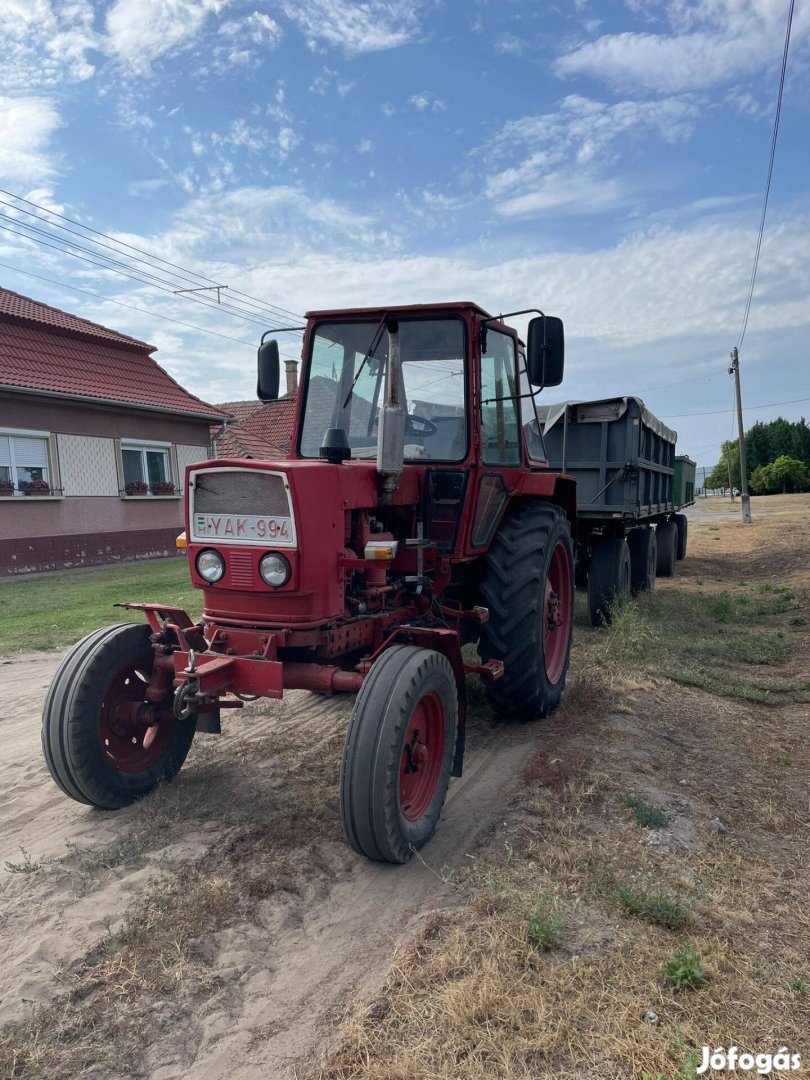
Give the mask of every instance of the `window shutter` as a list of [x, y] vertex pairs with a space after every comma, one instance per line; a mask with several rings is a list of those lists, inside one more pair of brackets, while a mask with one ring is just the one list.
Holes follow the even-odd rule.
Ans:
[[10, 467], [11, 463], [10, 452], [10, 439], [6, 436], [0, 436], [0, 466]]
[[48, 470], [48, 444], [46, 439], [25, 437], [12, 437], [15, 462], [18, 468], [41, 468]]

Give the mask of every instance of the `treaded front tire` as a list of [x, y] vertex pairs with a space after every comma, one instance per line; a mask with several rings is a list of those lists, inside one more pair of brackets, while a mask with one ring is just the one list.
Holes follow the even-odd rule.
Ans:
[[495, 712], [519, 721], [548, 715], [560, 703], [569, 662], [573, 620], [574, 558], [569, 520], [561, 508], [551, 503], [534, 502], [525, 504], [504, 518], [483, 561], [484, 571], [480, 592], [489, 613], [489, 621], [482, 625], [479, 652], [483, 661], [498, 660], [504, 664], [503, 676], [485, 683], [486, 696]]
[[395, 645], [385, 650], [372, 666], [361, 686], [349, 721], [341, 769], [341, 817], [347, 841], [354, 850], [372, 860], [405, 864], [433, 835], [446, 796], [455, 745], [458, 711], [456, 682], [453, 670], [445, 655], [433, 650], [406, 645]]
[[151, 675], [154, 659], [148, 625], [129, 623], [109, 627], [93, 632], [76, 644], [58, 668], [45, 699], [42, 721], [42, 748], [48, 770], [59, 787], [72, 799], [102, 809], [118, 809], [147, 794], [162, 781], [172, 779], [184, 763], [195, 733], [193, 721], [176, 722], [171, 710], [171, 691], [160, 708], [160, 718], [153, 741], [148, 748], [144, 746], [145, 727], [125, 727], [112, 715], [118, 703], [138, 703], [145, 693], [145, 681]]

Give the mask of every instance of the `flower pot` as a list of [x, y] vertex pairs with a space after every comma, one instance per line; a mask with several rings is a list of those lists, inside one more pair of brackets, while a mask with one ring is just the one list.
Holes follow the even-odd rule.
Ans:
[[131, 482], [125, 486], [125, 492], [127, 496], [146, 496], [148, 493], [148, 485], [144, 482]]

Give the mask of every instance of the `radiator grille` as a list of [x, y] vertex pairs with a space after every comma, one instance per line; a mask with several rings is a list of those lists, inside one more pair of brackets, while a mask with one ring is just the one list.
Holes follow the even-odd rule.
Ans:
[[254, 587], [256, 583], [256, 577], [254, 566], [255, 554], [251, 552], [231, 552], [228, 558], [228, 564], [230, 575], [230, 581], [232, 585], [244, 587]]
[[195, 481], [194, 500], [194, 512], [235, 515], [251, 515], [285, 517], [292, 515], [283, 479], [278, 475], [270, 475], [256, 470], [234, 471], [206, 471], [198, 474]]

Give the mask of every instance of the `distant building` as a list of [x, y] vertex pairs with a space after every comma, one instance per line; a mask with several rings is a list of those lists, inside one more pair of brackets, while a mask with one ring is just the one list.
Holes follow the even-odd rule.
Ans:
[[187, 392], [151, 358], [155, 347], [14, 292], [0, 288], [0, 574], [15, 574], [173, 554], [175, 537], [182, 524], [182, 481], [186, 464], [211, 457], [209, 426], [226, 418], [224, 412]]

